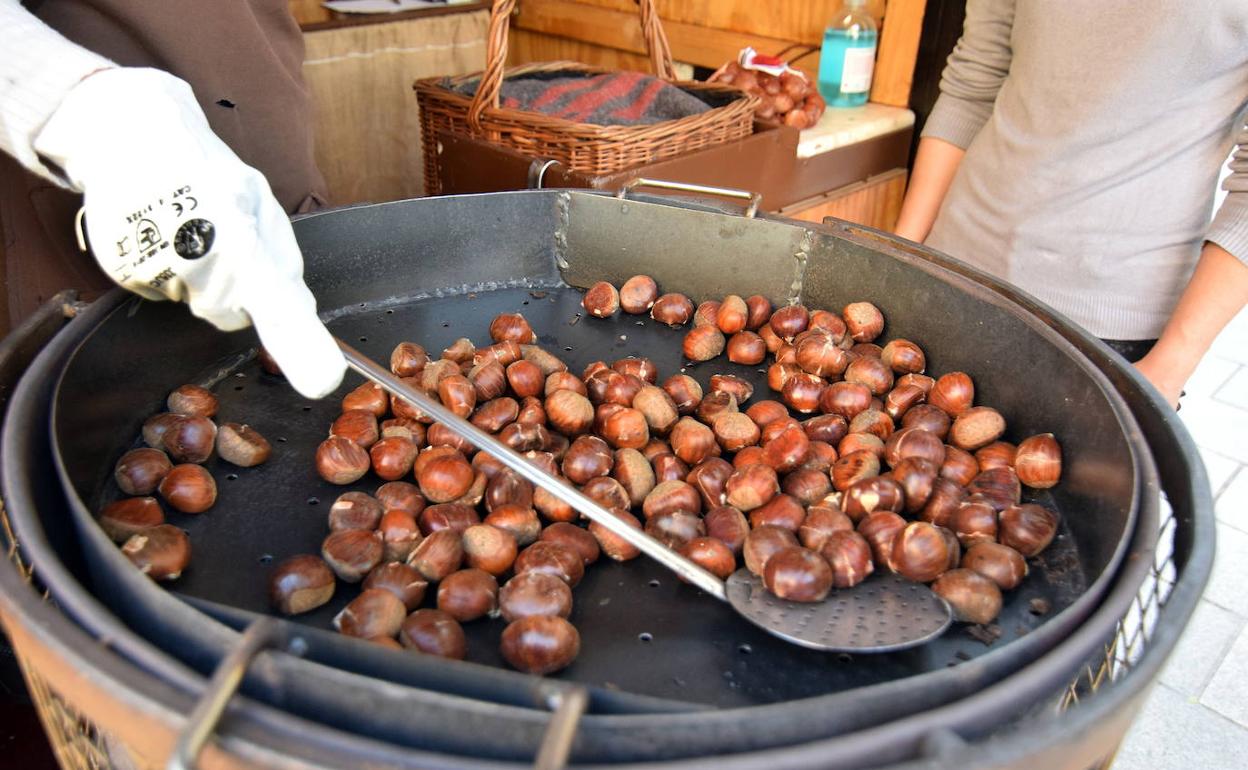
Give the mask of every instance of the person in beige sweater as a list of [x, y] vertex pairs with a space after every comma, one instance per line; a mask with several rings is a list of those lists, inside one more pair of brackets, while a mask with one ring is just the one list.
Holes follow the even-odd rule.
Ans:
[[[925, 127], [896, 233], [937, 249], [1021, 287], [1125, 354], [1172, 404], [1217, 334], [1248, 302], [1248, 3], [1232, 0], [1100, 0], [1095, 3], [1016, 2], [1012, 0], [968, 0], [964, 31], [943, 72], [940, 96]], [[1210, 221], [1219, 174], [1229, 153], [1231, 160], [1225, 199]]]

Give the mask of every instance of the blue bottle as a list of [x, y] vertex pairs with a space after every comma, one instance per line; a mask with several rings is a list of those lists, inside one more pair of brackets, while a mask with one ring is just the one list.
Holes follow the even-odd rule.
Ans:
[[877, 31], [873, 19], [863, 10], [866, 0], [845, 0], [845, 9], [825, 30], [821, 53], [817, 88], [829, 107], [853, 107], [865, 104], [870, 92], [877, 42]]

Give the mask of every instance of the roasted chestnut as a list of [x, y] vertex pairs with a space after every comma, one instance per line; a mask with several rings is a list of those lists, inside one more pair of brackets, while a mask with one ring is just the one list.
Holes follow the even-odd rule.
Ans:
[[721, 302], [716, 318], [716, 324], [725, 335], [732, 335], [742, 331], [746, 328], [748, 320], [748, 308], [744, 299], [737, 295], [728, 295]]
[[842, 509], [853, 521], [857, 522], [870, 513], [883, 510], [898, 512], [902, 510], [905, 503], [904, 489], [895, 479], [883, 476], [872, 476], [861, 480], [848, 487], [844, 492], [842, 503]]
[[[603, 554], [615, 561], [627, 561], [635, 558], [640, 555], [640, 550], [623, 538], [613, 532], [604, 525], [596, 521], [591, 521], [588, 527], [588, 531], [597, 541]], [[626, 525], [638, 530], [642, 529], [641, 523], [628, 511], [620, 509], [610, 509], [612, 513]]]
[[786, 548], [798, 546], [798, 542], [794, 533], [787, 529], [771, 526], [765, 526], [750, 530], [745, 539], [742, 550], [746, 568], [756, 576], [763, 577], [766, 564], [774, 554]]
[[114, 478], [121, 491], [129, 495], [148, 495], [155, 491], [161, 480], [166, 476], [173, 466], [166, 454], [162, 450], [151, 448], [138, 448], [126, 452], [117, 462], [114, 472]]
[[699, 304], [694, 314], [693, 321], [695, 326], [708, 325], [717, 326], [718, 314], [721, 303], [715, 300], [708, 300]]
[[523, 547], [537, 540], [541, 530], [541, 523], [534, 509], [515, 505], [502, 505], [497, 508], [486, 517], [483, 523], [494, 527], [503, 531], [512, 537], [518, 547]]
[[757, 334], [750, 331], [741, 331], [729, 338], [726, 345], [727, 357], [730, 362], [746, 365], [757, 365], [765, 359], [767, 352], [765, 341]]
[[734, 555], [740, 553], [750, 529], [745, 516], [738, 510], [730, 506], [719, 506], [710, 510], [706, 515], [703, 520], [707, 535], [723, 542]]
[[725, 499], [728, 504], [744, 512], [749, 512], [772, 499], [780, 491], [776, 470], [768, 465], [759, 463], [746, 466], [735, 471], [725, 484]]
[[844, 492], [859, 482], [880, 475], [880, 465], [879, 458], [872, 452], [865, 450], [858, 450], [840, 456], [833, 464], [831, 472], [832, 485], [836, 490]]
[[[881, 353], [881, 360], [899, 375], [914, 373], [922, 373], [926, 367], [925, 355], [918, 345], [908, 340], [902, 339], [895, 339], [885, 345]], [[923, 389], [924, 395], [927, 389]]]
[[637, 409], [621, 407], [604, 419], [599, 434], [611, 445], [616, 448], [642, 448], [649, 440], [649, 428], [644, 414]]
[[1006, 467], [992, 469], [979, 473], [967, 486], [967, 492], [969, 496], [979, 495], [986, 502], [999, 512], [1020, 502], [1021, 496], [1021, 487], [1018, 477], [1012, 469]]
[[350, 439], [339, 436], [330, 436], [318, 446], [315, 457], [316, 469], [321, 478], [331, 483], [341, 485], [352, 483], [362, 477], [370, 469], [371, 459], [365, 449]]
[[800, 502], [790, 495], [781, 493], [774, 496], [764, 504], [755, 508], [749, 512], [749, 521], [752, 528], [756, 528], [764, 526], [775, 526], [797, 532], [806, 516], [806, 510]]
[[398, 377], [412, 377], [418, 375], [429, 362], [429, 356], [423, 347], [415, 343], [409, 342], [401, 342], [392, 351], [390, 361], [390, 370]]
[[277, 611], [286, 615], [300, 614], [324, 605], [332, 598], [335, 588], [335, 576], [323, 559], [309, 553], [288, 558], [276, 565], [269, 581], [269, 601]]
[[448, 347], [442, 351], [442, 358], [461, 364], [461, 369], [464, 364], [470, 364], [475, 356], [475, 345], [467, 338], [462, 337], [457, 339]]
[[770, 318], [772, 310], [770, 301], [764, 296], [755, 294], [745, 299], [747, 307], [747, 319], [746, 328], [753, 331], [761, 328], [767, 323]]
[[564, 668], [571, 664], [580, 652], [580, 638], [574, 626], [562, 617], [542, 615], [521, 618], [507, 626], [502, 635], [500, 649], [502, 656], [512, 667], [530, 674], [544, 675]]
[[384, 554], [384, 549], [380, 533], [373, 531], [354, 529], [345, 529], [333, 532], [322, 542], [321, 554], [324, 560], [339, 578], [348, 583], [356, 583], [381, 562]]
[[715, 325], [705, 324], [700, 326], [696, 326], [687, 333], [682, 344], [683, 355], [690, 360], [697, 362], [705, 361], [715, 358], [723, 352], [726, 344], [724, 335]]
[[557, 372], [567, 372], [567, 365], [555, 355], [535, 344], [520, 344], [521, 359], [537, 366], [544, 379]]
[[951, 418], [941, 409], [930, 404], [916, 404], [902, 415], [901, 426], [918, 428], [932, 433], [945, 440], [952, 422]]
[[196, 416], [180, 416], [170, 421], [162, 437], [162, 447], [176, 463], [202, 463], [211, 455], [215, 443], [217, 428], [208, 418]]
[[817, 552], [828, 564], [832, 573], [832, 587], [840, 589], [852, 587], [860, 583], [874, 571], [872, 548], [864, 536], [850, 529], [833, 531], [823, 542]]
[[619, 293], [613, 285], [603, 280], [595, 283], [587, 290], [582, 302], [586, 312], [595, 317], [602, 318], [612, 316], [618, 309], [620, 305]]
[[822, 392], [819, 403], [820, 411], [826, 414], [833, 414], [842, 416], [847, 420], [851, 420], [856, 416], [870, 407], [872, 392], [868, 387], [860, 383], [846, 382], [838, 382], [830, 385]]
[[1022, 554], [1008, 546], [993, 542], [982, 542], [970, 546], [966, 551], [961, 562], [961, 566], [975, 571], [993, 581], [1003, 590], [1011, 590], [1017, 587], [1028, 574], [1028, 566]]
[[504, 313], [496, 316], [492, 321], [489, 328], [491, 339], [496, 343], [511, 341], [521, 344], [529, 344], [534, 342], [536, 337], [528, 321], [519, 313]]
[[585, 529], [567, 522], [554, 522], [541, 531], [539, 540], [553, 542], [568, 547], [580, 555], [586, 567], [596, 561], [599, 557], [601, 550], [597, 540]]
[[762, 461], [780, 473], [787, 473], [797, 468], [805, 458], [809, 450], [810, 440], [805, 431], [799, 424], [793, 423], [780, 427], [780, 421], [770, 424], [764, 434]]
[[407, 564], [416, 569], [426, 581], [437, 582], [458, 569], [462, 563], [464, 554], [461, 535], [458, 531], [451, 529], [442, 529], [430, 533], [421, 541], [408, 557]]
[[495, 576], [480, 569], [469, 568], [457, 571], [447, 576], [440, 582], [437, 592], [437, 608], [461, 623], [472, 621], [497, 611], [499, 588]]
[[658, 297], [658, 288], [653, 278], [645, 275], [637, 275], [630, 278], [620, 287], [619, 294], [620, 307], [624, 312], [632, 314], [641, 314], [651, 309], [654, 305]]
[[931, 491], [919, 514], [920, 519], [939, 526], [952, 529], [955, 514], [959, 507], [965, 499], [965, 492], [963, 487], [947, 479], [937, 476], [931, 484]]
[[644, 531], [652, 538], [674, 550], [678, 550], [690, 540], [705, 535], [705, 527], [701, 519], [696, 514], [681, 510], [675, 510], [658, 514], [647, 519], [644, 525]]
[[103, 530], [114, 542], [122, 543], [138, 532], [165, 523], [163, 512], [157, 500], [152, 497], [136, 497], [122, 499], [109, 504], [100, 513], [97, 520]]
[[794, 304], [774, 310], [769, 320], [769, 326], [779, 338], [788, 341], [792, 340], [796, 335], [806, 330], [809, 322], [809, 312], [804, 306]]
[[950, 445], [945, 445], [945, 452], [940, 471], [940, 476], [964, 487], [971, 482], [980, 471], [978, 464], [974, 456], [964, 450], [959, 449]]
[[895, 537], [889, 562], [893, 570], [910, 580], [917, 582], [931, 582], [948, 569], [949, 555], [949, 544], [939, 527], [923, 522], [911, 522]]
[[589, 431], [593, 426], [595, 411], [589, 399], [573, 390], [556, 390], [546, 398], [545, 409], [549, 423], [554, 429], [567, 436], [574, 437]]
[[845, 306], [842, 312], [849, 334], [855, 342], [870, 342], [881, 334], [884, 326], [884, 319], [878, 308], [870, 302], [856, 302]]
[[505, 367], [498, 360], [491, 360], [472, 367], [467, 376], [474, 388], [477, 402], [482, 403], [494, 400], [502, 396], [506, 391], [507, 385]]
[[565, 618], [571, 613], [573, 598], [571, 590], [564, 581], [552, 575], [538, 572], [527, 572], [516, 575], [504, 584], [499, 592], [498, 599], [499, 609], [503, 618], [510, 623], [525, 617], [550, 616]]
[[795, 343], [795, 360], [798, 366], [808, 373], [821, 377], [838, 377], [845, 372], [850, 363], [850, 355], [838, 345], [833, 337], [827, 334], [810, 334]]
[[382, 439], [372, 446], [369, 451], [373, 470], [382, 479], [388, 481], [398, 480], [410, 472], [418, 453], [417, 447], [410, 439], [396, 436]]
[[1003, 601], [1000, 589], [997, 584], [988, 578], [970, 569], [956, 569], [946, 572], [934, 581], [931, 587], [933, 592], [945, 599], [953, 611], [954, 619], [961, 622], [984, 624], [992, 622], [1000, 613]]
[[577, 438], [573, 441], [562, 462], [561, 468], [564, 476], [575, 484], [581, 485], [593, 478], [607, 475], [611, 471], [614, 461], [614, 456], [608, 444], [596, 436], [585, 435]]
[[911, 408], [923, 402], [926, 397], [925, 392], [916, 385], [896, 385], [883, 397], [884, 410], [895, 422], [900, 421]]
[[822, 498], [832, 490], [831, 482], [827, 474], [815, 470], [798, 468], [788, 474], [781, 482], [781, 488], [783, 492], [795, 498], [804, 506], [812, 505]]
[[694, 313], [693, 303], [685, 295], [677, 293], [669, 293], [661, 296], [656, 300], [650, 311], [651, 318], [657, 322], [666, 324], [672, 327], [678, 327], [690, 321]]
[[656, 485], [656, 478], [651, 464], [639, 450], [628, 448], [623, 448], [615, 451], [615, 460], [611, 475], [627, 493], [630, 507], [639, 505]]
[[422, 653], [455, 659], [464, 659], [466, 652], [466, 640], [462, 628], [457, 621], [445, 612], [435, 609], [420, 609], [408, 616], [400, 626], [399, 639], [403, 646], [414, 649]]
[[971, 451], [981, 448], [997, 440], [1005, 431], [1005, 421], [999, 412], [991, 407], [981, 406], [965, 409], [954, 421], [949, 432], [950, 443], [964, 450]]
[[342, 634], [361, 638], [382, 637], [392, 637], [397, 633], [404, 620], [407, 611], [402, 601], [388, 590], [375, 588], [363, 591], [340, 611], [333, 619], [333, 625]]
[[876, 358], [862, 356], [857, 358], [848, 364], [844, 371], [843, 377], [845, 382], [860, 384], [867, 388], [875, 396], [884, 396], [892, 389], [894, 382], [893, 373], [882, 361]]
[[891, 562], [894, 542], [907, 525], [906, 520], [893, 511], [878, 511], [865, 517], [858, 523], [857, 530], [867, 541], [871, 548], [874, 562], [878, 566], [895, 571]]
[[148, 418], [143, 424], [141, 431], [144, 442], [150, 447], [163, 450], [164, 446], [163, 439], [164, 435], [172, 425], [181, 419], [182, 415], [171, 413], [160, 413]]
[[387, 562], [379, 565], [369, 572], [361, 586], [363, 590], [379, 588], [390, 592], [402, 601], [408, 613], [417, 608], [423, 600], [428, 584], [414, 568], [404, 563], [394, 562]]
[[198, 385], [188, 384], [179, 387], [170, 393], [167, 399], [168, 412], [181, 415], [210, 418], [216, 414], [218, 407], [218, 399], [211, 391]]
[[962, 503], [954, 512], [948, 524], [933, 522], [950, 528], [958, 538], [962, 546], [969, 548], [979, 543], [990, 542], [995, 544], [998, 531], [998, 514], [989, 504], [976, 499], [972, 499]]
[[[518, 550], [516, 540], [510, 533], [488, 524], [477, 524], [465, 529], [462, 536], [462, 542], [465, 559], [470, 566], [495, 576], [503, 573], [510, 569], [516, 557]], [[462, 621], [467, 619], [455, 615], [456, 619]]]
[[418, 523], [423, 534], [428, 535], [441, 530], [450, 530], [458, 534], [470, 527], [481, 522], [475, 506], [464, 503], [452, 502], [428, 506], [418, 517]]
[[1056, 536], [1058, 524], [1058, 517], [1056, 513], [1038, 504], [1023, 504], [1009, 507], [1000, 513], [999, 524], [999, 540], [1001, 544], [1009, 546], [1020, 552], [1025, 557], [1034, 557], [1044, 550]]
[[669, 378], [663, 383], [662, 388], [671, 398], [679, 414], [686, 415], [693, 413], [700, 403], [703, 396], [703, 390], [700, 384], [690, 376], [682, 374], [677, 374]]
[[853, 521], [843, 511], [818, 505], [809, 508], [797, 531], [798, 537], [802, 545], [814, 551], [819, 551], [823, 544], [833, 532], [845, 530], [853, 531], [854, 527]]
[[872, 433], [850, 432], [838, 443], [837, 448], [838, 455], [842, 457], [858, 451], [867, 451], [874, 455], [878, 460], [883, 461], [885, 446], [880, 437]]
[[657, 435], [666, 435], [678, 420], [680, 416], [676, 405], [671, 397], [665, 390], [654, 385], [647, 384], [638, 390], [634, 396], [631, 403], [632, 407], [642, 413], [645, 418], [651, 433]]
[[887, 439], [894, 429], [894, 424], [891, 418], [882, 411], [872, 408], [859, 413], [851, 419], [849, 426], [849, 433], [867, 433], [874, 434], [882, 440]]
[[176, 580], [188, 565], [191, 557], [191, 545], [188, 535], [180, 528], [166, 524], [159, 524], [131, 535], [121, 547], [122, 553], [143, 573], [156, 580]]
[[539, 540], [525, 548], [516, 558], [513, 567], [516, 574], [527, 572], [539, 572], [553, 575], [563, 580], [571, 587], [575, 587], [584, 575], [584, 563], [579, 553], [568, 547], [556, 542]]
[[507, 379], [512, 392], [519, 398], [535, 397], [543, 394], [545, 383], [545, 376], [536, 364], [525, 360], [520, 360], [508, 365], [505, 370]]
[[1005, 441], [995, 441], [974, 451], [974, 457], [980, 471], [1003, 467], [1013, 468], [1017, 451], [1014, 445]]
[[330, 507], [328, 515], [328, 525], [331, 531], [354, 529], [371, 531], [377, 528], [385, 510], [381, 502], [373, 497], [359, 491], [350, 491], [339, 496]]
[[251, 467], [261, 464], [267, 460], [271, 453], [271, 445], [259, 432], [247, 425], [232, 423], [225, 423], [217, 430], [216, 443], [217, 453], [224, 460], [240, 467]]
[[[701, 498], [697, 490], [689, 484], [683, 481], [665, 481], [655, 486], [643, 501], [642, 507], [645, 518], [649, 519], [657, 515], [674, 511], [684, 511], [695, 514], [699, 513], [701, 509]], [[608, 507], [626, 507], [621, 505]]]
[[812, 413], [818, 408], [823, 393], [827, 386], [823, 379], [803, 371], [799, 371], [790, 375], [785, 381], [782, 390], [782, 395], [786, 404], [795, 410], [804, 414]]
[[974, 398], [974, 387], [971, 378], [963, 372], [953, 372], [942, 376], [937, 380], [928, 395], [928, 403], [942, 410], [951, 418], [956, 418], [972, 406]]
[[183, 513], [193, 514], [205, 512], [215, 503], [217, 492], [215, 481], [211, 475], [199, 465], [191, 464], [182, 464], [172, 467], [158, 485], [158, 493], [171, 507]]
[[390, 406], [390, 400], [387, 392], [377, 385], [371, 382], [365, 382], [351, 391], [342, 399], [341, 406], [343, 412], [358, 410], [366, 411], [378, 418], [384, 417]]
[[748, 446], [752, 446], [758, 442], [760, 434], [759, 427], [745, 414], [738, 412], [725, 412], [717, 415], [712, 421], [713, 432], [720, 445], [725, 451], [734, 452]]
[[1060, 480], [1062, 459], [1060, 446], [1051, 432], [1027, 438], [1019, 444], [1015, 457], [1014, 468], [1021, 483], [1032, 488], [1050, 488]]
[[925, 506], [931, 494], [939, 469], [939, 465], [929, 460], [918, 457], [911, 457], [900, 461], [893, 469], [890, 474], [903, 490], [905, 499], [905, 512], [915, 515]]
[[689, 417], [682, 417], [669, 433], [669, 442], [676, 457], [687, 464], [696, 465], [710, 456], [716, 447], [716, 440], [713, 431], [705, 425]]
[[944, 462], [946, 453], [944, 444], [936, 434], [916, 428], [903, 428], [889, 435], [885, 443], [884, 459], [890, 467], [895, 467], [903, 460], [909, 458], [919, 458], [930, 461], [938, 467]]
[[703, 398], [695, 412], [696, 418], [705, 424], [711, 425], [720, 414], [740, 411], [735, 394], [722, 391], [712, 391]]
[[474, 478], [474, 472], [471, 466], [459, 452], [435, 459], [420, 469], [417, 478], [421, 492], [427, 500], [436, 503], [450, 502], [462, 496], [469, 490]]
[[823, 600], [832, 586], [833, 576], [829, 564], [818, 554], [800, 546], [789, 546], [776, 551], [766, 562], [763, 577], [766, 588], [781, 599], [800, 602], [817, 602]]

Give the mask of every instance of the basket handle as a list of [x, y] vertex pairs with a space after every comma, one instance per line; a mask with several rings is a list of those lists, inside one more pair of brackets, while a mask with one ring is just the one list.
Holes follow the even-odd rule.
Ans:
[[[481, 118], [486, 108], [497, 108], [507, 58], [509, 22], [517, 0], [494, 0], [488, 31], [486, 65], [467, 115], [468, 124], [474, 132], [481, 132]], [[638, 0], [643, 36], [656, 76], [665, 80], [675, 80], [671, 49], [658, 14], [654, 7], [654, 0]]]

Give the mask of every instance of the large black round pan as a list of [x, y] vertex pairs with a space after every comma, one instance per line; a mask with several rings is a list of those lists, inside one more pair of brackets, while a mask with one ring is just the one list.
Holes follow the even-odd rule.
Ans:
[[[761, 291], [779, 302], [794, 293], [813, 306], [838, 307], [851, 299], [872, 299], [889, 314], [888, 335], [913, 337], [929, 351], [933, 371], [974, 371], [983, 402], [997, 404], [1010, 419], [1015, 438], [1048, 429], [1065, 438], [1067, 474], [1050, 502], [1065, 513], [1064, 535], [1004, 615], [1001, 639], [988, 648], [959, 630], [916, 652], [850, 660], [798, 650], [757, 633], [724, 609], [647, 563], [594, 569], [576, 595], [586, 654], [563, 676], [595, 686], [595, 711], [632, 714], [586, 718], [577, 755], [620, 759], [683, 756], [777, 746], [860, 728], [965, 696], [1032, 660], [1075, 629], [1095, 605], [1126, 545], [1136, 509], [1138, 436], [1124, 407], [1097, 372], [1050, 328], [959, 276], [859, 240], [789, 223], [749, 222], [719, 213], [573, 193], [527, 193], [390, 204], [311, 217], [297, 224], [313, 284], [338, 334], [380, 358], [400, 339], [418, 339], [433, 349], [460, 335], [482, 340], [490, 317], [505, 309], [520, 309], [573, 368], [594, 359], [644, 353], [672, 372], [679, 333], [645, 322], [576, 320], [576, 296], [565, 287], [645, 272], [698, 298]], [[234, 637], [230, 630], [139, 577], [93, 525], [89, 511], [111, 495], [107, 473], [146, 415], [157, 410], [167, 389], [185, 380], [215, 381], [224, 417], [248, 421], [279, 441], [279, 457], [268, 466], [245, 472], [216, 466], [222, 499], [209, 515], [181, 520], [196, 546], [195, 565], [175, 588], [202, 610], [234, 624], [263, 609], [265, 558], [315, 549], [324, 533], [324, 504], [335, 494], [310, 471], [311, 450], [336, 411], [334, 403], [305, 403], [245, 360], [252, 341], [245, 335], [218, 335], [172, 307], [115, 298], [90, 313], [94, 327], [62, 374], [56, 395], [54, 435], [71, 495], [94, 589], [112, 609], [161, 647], [203, 671], [213, 666]], [[307, 631], [308, 662], [286, 658], [249, 680], [249, 693], [319, 720], [393, 740], [477, 756], [518, 757], [530, 754], [543, 718], [499, 703], [522, 705], [534, 698], [533, 679], [491, 668], [386, 654], [329, 634]], [[491, 663], [497, 629], [483, 623], [473, 639], [474, 659]], [[429, 690], [383, 687], [374, 679], [328, 672], [326, 665]], [[1048, 617], [1030, 614], [1031, 598], [1045, 598], [1054, 609]], [[307, 621], [324, 626], [329, 609]], [[1053, 687], [1069, 672], [1053, 671]]]

